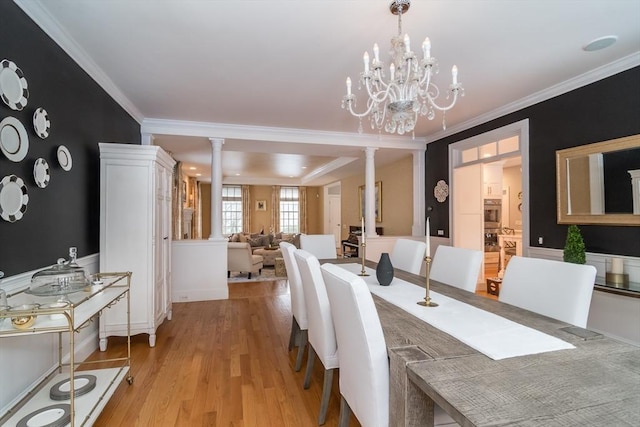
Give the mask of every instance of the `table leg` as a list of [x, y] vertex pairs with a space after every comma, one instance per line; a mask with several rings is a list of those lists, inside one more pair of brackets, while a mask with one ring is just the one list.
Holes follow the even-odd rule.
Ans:
[[426, 394], [410, 381], [407, 376], [407, 364], [432, 359], [416, 346], [407, 346], [405, 347], [393, 348], [389, 350], [390, 366], [389, 427], [432, 427], [434, 420], [434, 403]]

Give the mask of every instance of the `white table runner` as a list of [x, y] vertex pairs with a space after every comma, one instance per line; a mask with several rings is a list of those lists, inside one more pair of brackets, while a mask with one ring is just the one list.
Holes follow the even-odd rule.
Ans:
[[[425, 298], [425, 289], [395, 277], [389, 286], [382, 286], [377, 282], [375, 270], [365, 267], [370, 276], [363, 277], [371, 292], [411, 314], [495, 360], [565, 349], [576, 348], [572, 345], [559, 339], [478, 308], [437, 293], [430, 290], [431, 301], [438, 303], [438, 307], [429, 308], [418, 305], [417, 302]], [[358, 264], [337, 264], [341, 267], [356, 274], [361, 272], [362, 266]]]

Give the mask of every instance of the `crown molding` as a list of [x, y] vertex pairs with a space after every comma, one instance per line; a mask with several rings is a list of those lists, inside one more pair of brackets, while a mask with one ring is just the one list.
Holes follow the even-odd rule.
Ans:
[[58, 45], [110, 96], [130, 115], [140, 124], [145, 117], [138, 109], [123, 93], [117, 86], [63, 28], [39, 3], [27, 0], [13, 0], [17, 5]]
[[474, 127], [533, 105], [579, 88], [627, 70], [635, 67], [640, 66], [640, 52], [636, 52], [628, 56], [585, 73], [521, 99], [457, 125], [448, 127], [446, 131], [441, 131], [424, 138], [427, 144]]
[[404, 137], [336, 132], [289, 128], [283, 128], [217, 123], [145, 118], [141, 125], [141, 134], [192, 136], [197, 137], [251, 140], [277, 142], [330, 145], [345, 145], [361, 147], [370, 147], [404, 149], [414, 150], [418, 147], [422, 147], [425, 142], [421, 139], [413, 139], [409, 137]]

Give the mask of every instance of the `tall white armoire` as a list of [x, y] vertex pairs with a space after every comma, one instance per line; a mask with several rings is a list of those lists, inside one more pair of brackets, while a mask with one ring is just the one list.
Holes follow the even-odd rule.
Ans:
[[[132, 272], [130, 294], [130, 335], [145, 333], [149, 335], [149, 346], [155, 346], [157, 328], [166, 318], [170, 321], [172, 313], [171, 292], [171, 272], [172, 178], [175, 162], [161, 147], [110, 143], [100, 143], [100, 272]], [[108, 336], [127, 336], [127, 306], [124, 300], [101, 314], [99, 327], [100, 349], [106, 351]]]

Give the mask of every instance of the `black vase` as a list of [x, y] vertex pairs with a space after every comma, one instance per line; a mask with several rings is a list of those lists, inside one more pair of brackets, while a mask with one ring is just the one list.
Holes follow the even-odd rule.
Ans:
[[376, 276], [378, 281], [380, 285], [385, 286], [389, 286], [393, 279], [394, 273], [394, 269], [392, 264], [388, 253], [382, 253], [377, 265], [376, 272]]

